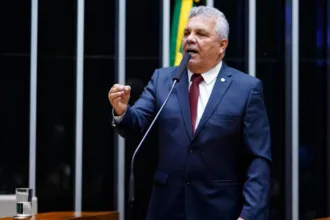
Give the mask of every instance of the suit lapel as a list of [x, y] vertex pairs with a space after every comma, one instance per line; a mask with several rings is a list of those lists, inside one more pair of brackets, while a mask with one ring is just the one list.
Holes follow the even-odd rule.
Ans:
[[186, 130], [191, 141], [192, 137], [192, 126], [190, 112], [189, 98], [188, 83], [188, 74], [186, 69], [185, 72], [182, 77], [180, 82], [176, 85], [176, 93], [181, 111]]
[[216, 79], [216, 81], [213, 89], [207, 104], [204, 110], [204, 112], [201, 118], [195, 133], [194, 137], [196, 137], [200, 131], [201, 130], [202, 130], [205, 124], [214, 112], [217, 106], [218, 106], [226, 92], [232, 82], [231, 73], [229, 69], [225, 63], [223, 62], [221, 69]]

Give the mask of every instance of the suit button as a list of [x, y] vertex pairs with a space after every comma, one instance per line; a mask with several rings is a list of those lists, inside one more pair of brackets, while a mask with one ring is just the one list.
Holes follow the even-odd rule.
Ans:
[[192, 183], [189, 181], [187, 181], [186, 184], [189, 185]]
[[193, 152], [191, 147], [190, 149], [189, 147], [189, 153], [192, 153]]

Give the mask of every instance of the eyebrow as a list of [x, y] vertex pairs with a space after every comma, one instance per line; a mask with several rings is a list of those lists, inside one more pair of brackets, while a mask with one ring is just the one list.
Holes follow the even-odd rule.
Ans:
[[[196, 32], [200, 32], [207, 33], [208, 31], [206, 29], [200, 28], [196, 28]], [[185, 28], [184, 31], [189, 31], [192, 29], [190, 28]]]

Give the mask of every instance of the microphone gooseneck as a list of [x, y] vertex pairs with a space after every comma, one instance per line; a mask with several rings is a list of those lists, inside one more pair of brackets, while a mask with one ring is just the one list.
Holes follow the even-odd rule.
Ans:
[[180, 65], [178, 67], [176, 75], [173, 78], [173, 80], [179, 82], [181, 79], [185, 69], [191, 57], [192, 56], [188, 53], [185, 53], [185, 54], [182, 59]]
[[181, 79], [185, 69], [191, 57], [190, 53], [185, 53], [184, 57], [182, 59], [180, 64], [177, 69], [177, 71], [174, 77], [173, 78], [173, 83], [171, 88], [164, 102], [158, 111], [156, 115], [145, 133], [139, 144], [135, 150], [132, 157], [131, 162], [130, 168], [129, 187], [129, 204], [132, 208], [133, 207], [135, 198], [135, 188], [134, 167], [134, 163], [135, 157], [137, 153], [151, 129], [168, 100], [176, 84], [176, 83], [180, 82]]

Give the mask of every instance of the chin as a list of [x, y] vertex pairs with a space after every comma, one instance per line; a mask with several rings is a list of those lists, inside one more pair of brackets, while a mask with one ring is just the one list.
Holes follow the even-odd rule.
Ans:
[[195, 72], [199, 72], [199, 71], [201, 68], [201, 66], [199, 62], [195, 62], [194, 60], [190, 60], [187, 66], [188, 67], [190, 71]]
[[188, 64], [200, 66], [201, 64], [201, 60], [197, 58], [192, 58], [190, 59]]
[[191, 57], [188, 64], [194, 64], [195, 65], [200, 63], [200, 60], [196, 58], [192, 57]]

